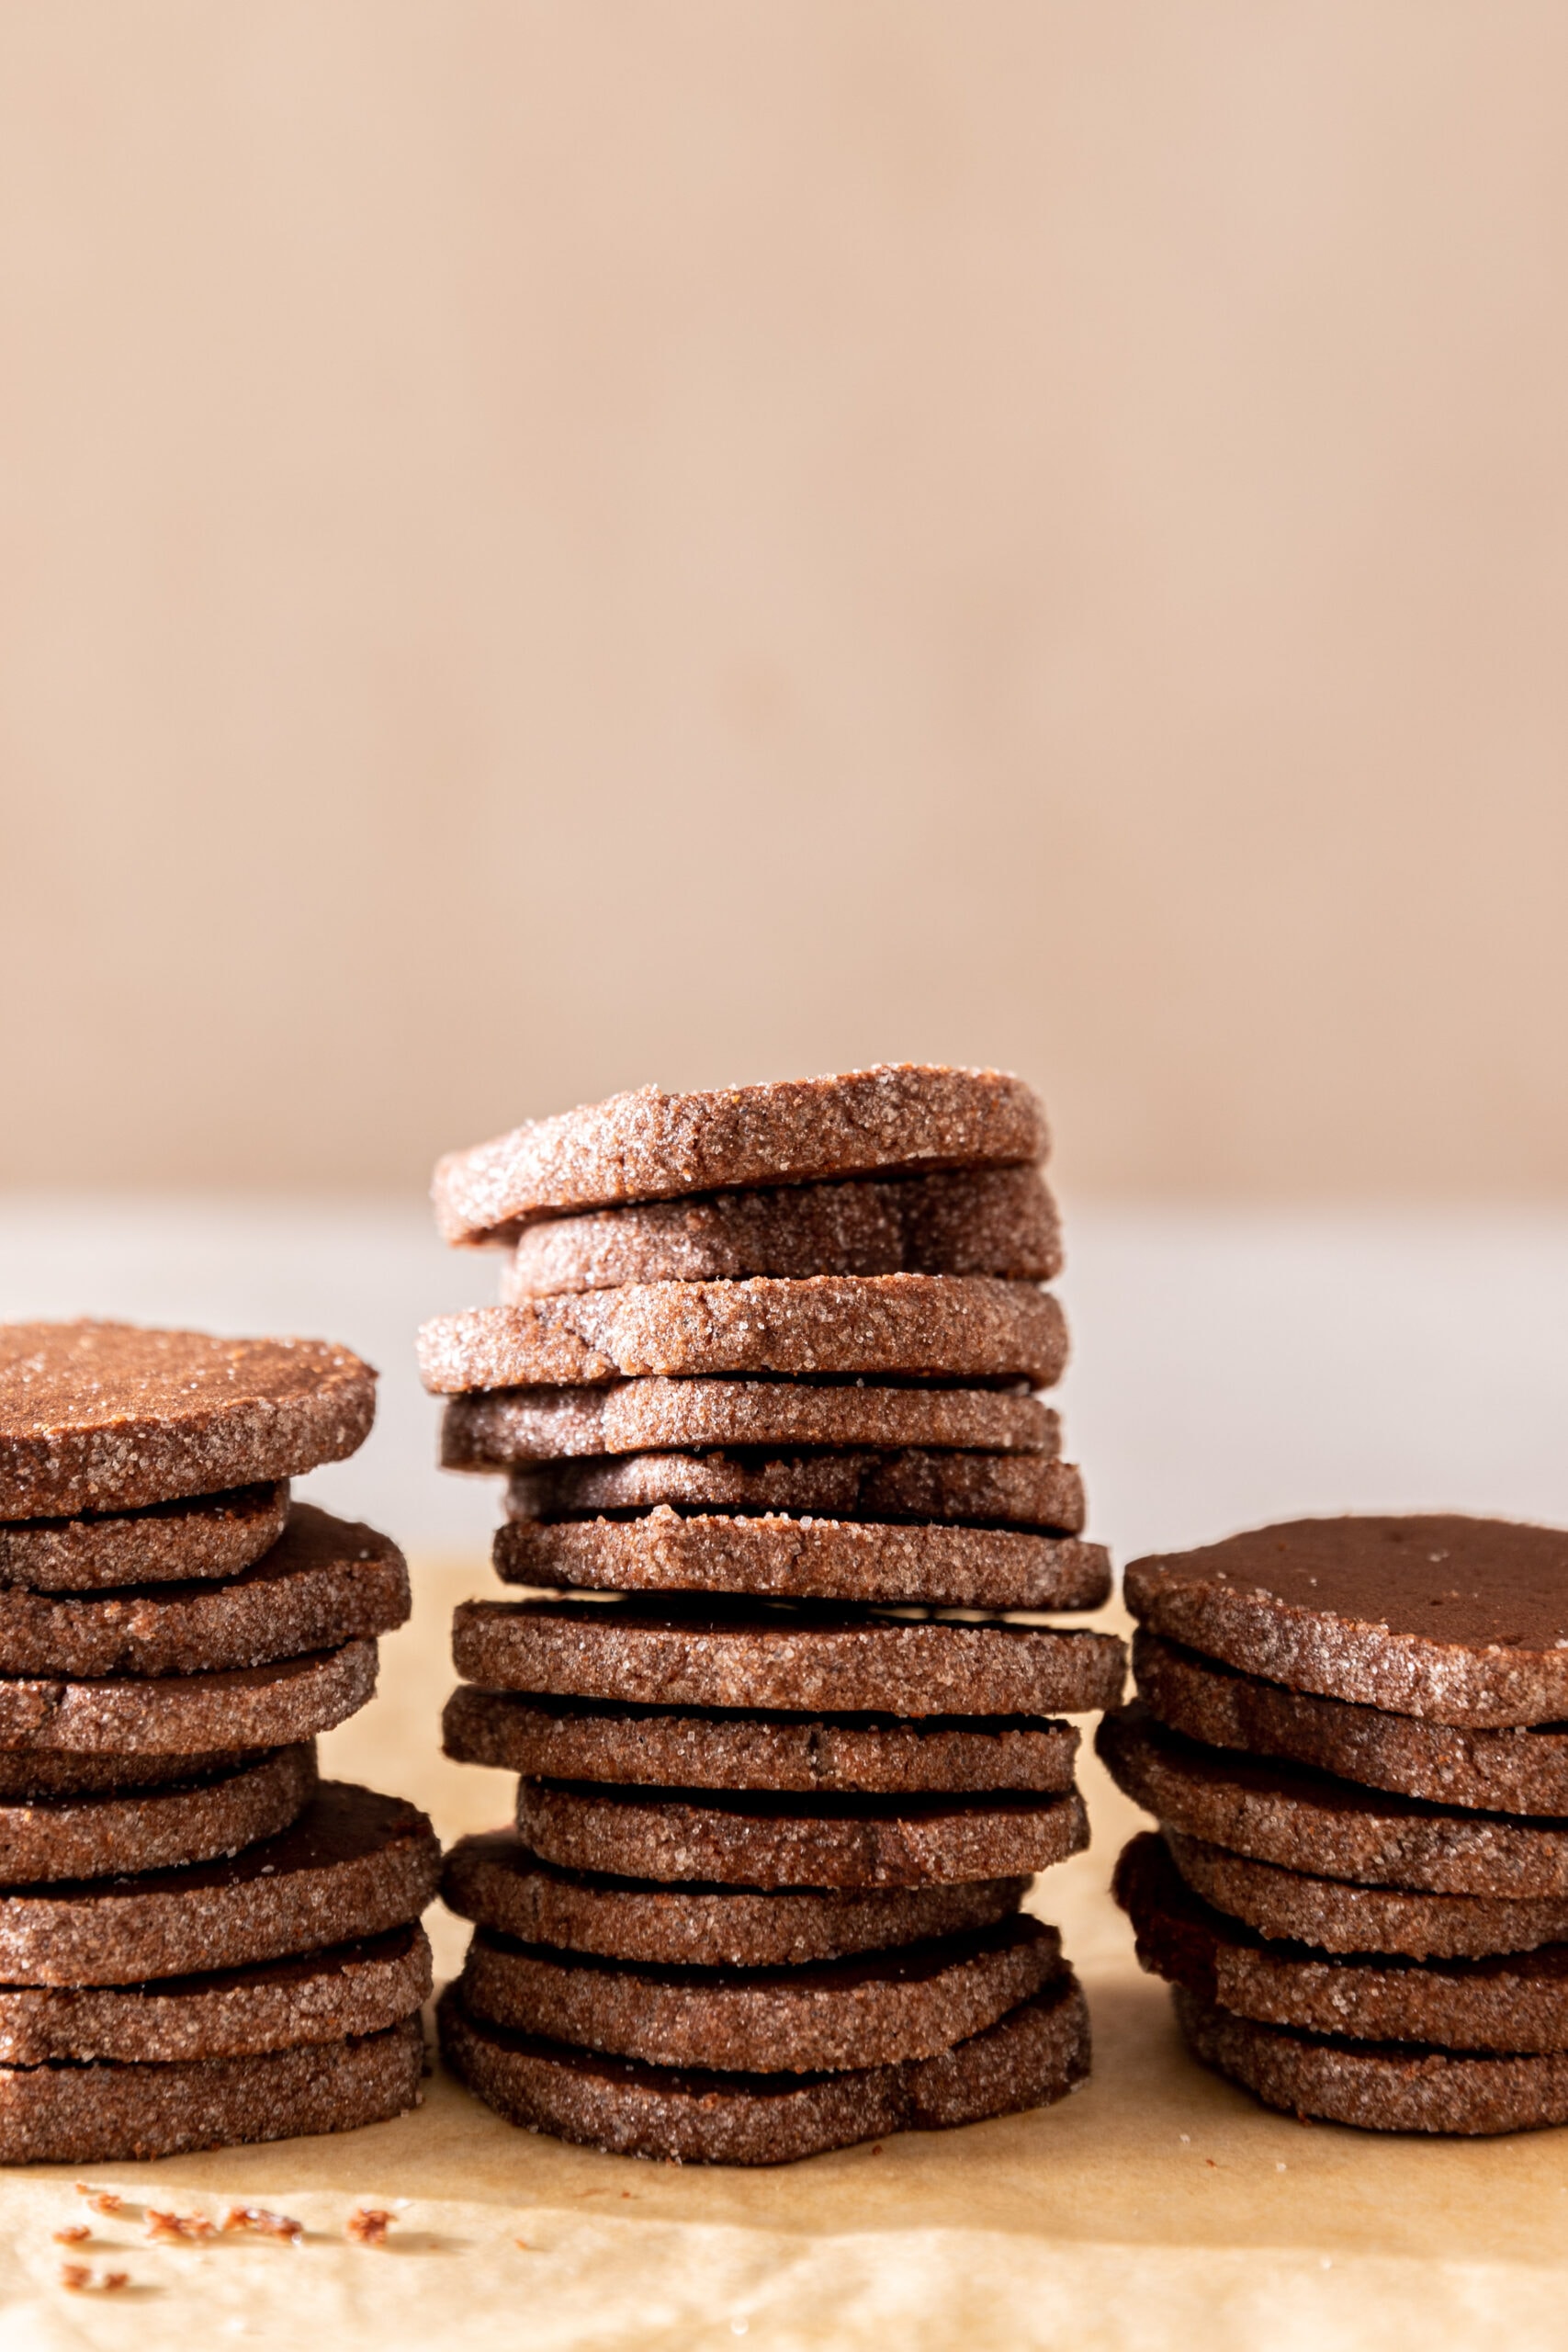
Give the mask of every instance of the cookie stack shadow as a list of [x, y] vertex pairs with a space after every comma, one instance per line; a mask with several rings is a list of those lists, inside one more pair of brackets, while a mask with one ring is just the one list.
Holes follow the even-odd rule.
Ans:
[[1097, 1745], [1120, 1787], [1161, 1823], [1122, 1851], [1114, 1882], [1145, 1967], [1170, 1981], [1179, 2026], [1195, 2054], [1277, 2109], [1368, 2129], [1483, 2135], [1568, 2121], [1568, 1534], [1509, 1522], [1427, 1515], [1292, 1522], [1127, 1568], [1138, 1699], [1101, 1724]]
[[430, 1952], [418, 1919], [434, 1893], [440, 1856], [427, 1819], [409, 1804], [318, 1778], [315, 1736], [367, 1703], [376, 1685], [377, 1637], [408, 1616], [407, 1570], [398, 1548], [369, 1529], [290, 1501], [288, 1477], [353, 1453], [370, 1429], [376, 1376], [355, 1355], [310, 1340], [216, 1340], [200, 1334], [85, 1322], [0, 1326], [0, 2161], [90, 2163], [344, 2129], [394, 2115], [418, 2102], [423, 2052], [418, 2010], [430, 1987]]
[[514, 2122], [611, 2150], [692, 2161], [776, 2163], [905, 2129], [953, 2125], [1056, 2099], [1088, 2072], [1087, 2011], [1055, 1931], [1020, 1911], [1031, 1876], [1088, 1843], [1068, 1714], [1100, 1709], [1120, 1696], [1124, 1654], [1112, 1636], [1017, 1622], [1016, 1613], [1096, 1609], [1110, 1591], [1105, 1553], [1084, 1540], [1079, 1475], [1059, 1458], [1057, 1417], [1031, 1392], [1058, 1378], [1066, 1343], [1058, 1303], [1038, 1286], [1060, 1266], [1039, 1106], [1020, 1082], [994, 1074], [904, 1067], [711, 1095], [635, 1094], [537, 1125], [441, 1163], [435, 1202], [449, 1240], [511, 1244], [502, 1306], [437, 1319], [420, 1339], [425, 1384], [446, 1396], [445, 1464], [509, 1477], [496, 1569], [534, 1596], [458, 1609], [446, 1753], [519, 1773], [515, 1829], [461, 1840], [446, 1860], [445, 1899], [477, 1926], [463, 1973], [439, 2010], [445, 2055], [479, 2095]]

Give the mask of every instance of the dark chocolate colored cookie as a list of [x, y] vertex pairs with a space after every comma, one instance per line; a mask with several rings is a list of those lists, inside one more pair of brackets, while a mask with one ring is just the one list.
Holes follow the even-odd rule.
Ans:
[[0, 1522], [0, 1589], [12, 1585], [38, 1591], [80, 1592], [148, 1583], [234, 1576], [269, 1551], [283, 1534], [289, 1510], [289, 1484], [282, 1481], [178, 1499], [121, 1513]]
[[1291, 1690], [1230, 1668], [1139, 1629], [1133, 1643], [1133, 1663], [1140, 1695], [1159, 1723], [1197, 1741], [1299, 1762], [1357, 1782], [1450, 1805], [1529, 1815], [1568, 1815], [1568, 1732], [1560, 1727], [1472, 1730]]
[[460, 2079], [509, 2121], [615, 2153], [678, 2161], [765, 2165], [788, 2161], [902, 2131], [949, 2128], [1051, 2103], [1077, 2086], [1089, 2072], [1089, 2016], [1077, 1981], [1066, 1970], [1048, 1987], [985, 2031], [937, 2056], [888, 2067], [813, 2075], [741, 2075], [649, 2067], [477, 2023], [466, 2012], [454, 1986], [437, 2010], [444, 2056]]
[[298, 1817], [317, 1783], [314, 1745], [306, 1743], [268, 1752], [234, 1771], [209, 1781], [114, 1794], [92, 1794], [54, 1798], [34, 1804], [0, 1804], [0, 1887], [26, 1888], [50, 1882], [87, 1880], [206, 1860], [277, 1834]]
[[1568, 1719], [1568, 1532], [1511, 1522], [1433, 1515], [1301, 1521], [1261, 1529], [1199, 1550], [1134, 1561], [1124, 1573], [1127, 1605], [1151, 1632], [1287, 1688], [1461, 1726], [1499, 1728]]
[[246, 1750], [293, 1744], [330, 1728], [367, 1702], [375, 1689], [378, 1654], [375, 1641], [360, 1639], [333, 1649], [256, 1668], [207, 1674], [78, 1681], [44, 1678], [0, 1680], [0, 1766], [19, 1788], [36, 1785], [23, 1778], [34, 1758], [43, 1767], [49, 1759], [167, 1757], [191, 1758], [224, 1750], [227, 1742]]
[[877, 1173], [1027, 1164], [1044, 1159], [1048, 1139], [1040, 1102], [1020, 1080], [999, 1072], [901, 1064], [819, 1078], [671, 1095], [651, 1086], [521, 1126], [489, 1142], [445, 1156], [435, 1169], [433, 1189], [438, 1228], [450, 1243], [514, 1240], [525, 1225], [544, 1215], [746, 1187], [826, 1181]]
[[1061, 1271], [1062, 1254], [1056, 1209], [1036, 1167], [1021, 1167], [724, 1192], [558, 1217], [527, 1227], [517, 1240], [502, 1289], [507, 1300], [664, 1280], [707, 1281], [820, 1274], [950, 1273], [1048, 1282]]
[[1102, 1606], [1111, 1589], [1109, 1556], [1101, 1545], [1013, 1530], [768, 1517], [682, 1516], [664, 1505], [634, 1519], [556, 1522], [514, 1521], [496, 1532], [493, 1560], [502, 1580], [526, 1585], [627, 1591], [752, 1594], [774, 1598], [1013, 1611], [1087, 1610]]
[[1568, 1944], [1551, 1944], [1522, 1955], [1426, 1963], [1366, 1954], [1337, 1958], [1302, 1944], [1271, 1942], [1205, 1904], [1185, 1884], [1160, 1838], [1145, 1833], [1130, 1841], [1117, 1862], [1112, 1893], [1134, 1924], [1140, 1963], [1148, 1970], [1237, 2015], [1312, 2033], [1338, 2034], [1357, 2041], [1421, 2042], [1453, 2050], [1568, 2051]]
[[1125, 1650], [1113, 1635], [1011, 1625], [918, 1621], [794, 1605], [727, 1604], [716, 1598], [691, 1611], [671, 1600], [465, 1602], [455, 1612], [453, 1654], [459, 1674], [489, 1689], [693, 1707], [893, 1713], [911, 1716], [1077, 1713], [1113, 1705], [1122, 1692]]
[[756, 1887], [900, 1887], [1008, 1876], [1044, 1869], [1088, 1846], [1088, 1818], [1077, 1791], [1042, 1795], [1006, 1793], [968, 1800], [922, 1796], [815, 1798], [648, 1790], [525, 1781], [519, 1781], [516, 1825], [525, 1842], [542, 1857], [570, 1869], [666, 1882], [688, 1880]]
[[567, 1461], [513, 1470], [506, 1507], [515, 1521], [565, 1520], [669, 1506], [683, 1511], [760, 1514], [784, 1512], [847, 1521], [992, 1523], [1071, 1533], [1081, 1531], [1086, 1514], [1082, 1481], [1077, 1467], [1043, 1454], [910, 1449], [897, 1452], [838, 1451], [760, 1455], [747, 1452], [648, 1453]]
[[282, 1479], [354, 1453], [367, 1434], [374, 1413], [374, 1372], [349, 1351], [306, 1340], [231, 1340], [107, 1322], [0, 1325], [0, 1521], [123, 1511], [164, 1500]]
[[1030, 1883], [1025, 1875], [908, 1889], [772, 1891], [691, 1883], [670, 1885], [567, 1870], [540, 1860], [512, 1829], [461, 1838], [446, 1857], [442, 1897], [456, 1913], [514, 1940], [657, 1964], [768, 1968], [831, 1960], [978, 1929], [1016, 1913]]
[[1041, 1990], [1061, 1969], [1060, 1937], [1034, 1919], [1017, 1917], [976, 1933], [846, 1960], [768, 1970], [638, 1965], [515, 1942], [481, 1928], [471, 1941], [458, 1987], [465, 2010], [476, 2020], [657, 2065], [764, 2073], [800, 2073], [884, 2064], [933, 2055], [987, 2028]]
[[465, 1684], [448, 1701], [444, 1718], [444, 1750], [457, 1760], [511, 1770], [530, 1777], [689, 1787], [855, 1793], [1066, 1789], [1072, 1785], [1078, 1731], [1051, 1718], [835, 1717], [689, 1711], [486, 1691]]

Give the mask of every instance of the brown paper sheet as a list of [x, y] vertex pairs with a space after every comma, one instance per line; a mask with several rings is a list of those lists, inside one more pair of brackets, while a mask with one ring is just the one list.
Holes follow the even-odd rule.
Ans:
[[[1092, 2081], [1059, 2107], [948, 2134], [909, 2136], [765, 2173], [682, 2169], [601, 2156], [512, 2130], [437, 2074], [416, 2114], [350, 2135], [91, 2170], [129, 2201], [118, 2221], [89, 2216], [65, 2168], [0, 2173], [0, 2345], [6, 2352], [178, 2346], [464, 2346], [604, 2352], [604, 2347], [1116, 2347], [1116, 2352], [1303, 2352], [1325, 2345], [1434, 2352], [1502, 2339], [1521, 2348], [1568, 2343], [1568, 2133], [1549, 2132], [1473, 2143], [1385, 2139], [1275, 2117], [1185, 2058], [1161, 1987], [1140, 1976], [1105, 1884], [1117, 1846], [1137, 1818], [1089, 1760], [1094, 1849], [1038, 1883], [1033, 1907], [1059, 1922], [1089, 1993], [1097, 2046]], [[487, 1584], [479, 1564], [423, 1564], [414, 1623], [388, 1644], [381, 1697], [367, 1714], [323, 1742], [325, 1768], [417, 1798], [448, 1838], [505, 1818], [511, 1781], [439, 1758], [435, 1725], [450, 1678], [445, 1630], [453, 1601]], [[149, 2245], [146, 2205], [218, 2215], [233, 2200], [290, 2212], [308, 2233], [297, 2250], [230, 2237], [209, 2245]], [[67, 2258], [130, 2271], [133, 2284], [114, 2295], [66, 2293], [58, 2276]], [[358, 2203], [390, 2206], [397, 2217], [384, 2250], [348, 2243], [343, 2224]], [[440, 1974], [457, 1965], [467, 1929], [438, 1911], [431, 1917]], [[52, 2230], [87, 2218], [98, 2233], [85, 2249], [54, 2245]]]

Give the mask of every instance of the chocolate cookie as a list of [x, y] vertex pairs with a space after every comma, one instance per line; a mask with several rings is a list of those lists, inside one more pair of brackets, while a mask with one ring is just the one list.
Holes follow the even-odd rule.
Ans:
[[1525, 1954], [1443, 1963], [1374, 1957], [1333, 1958], [1297, 1944], [1273, 1944], [1205, 1904], [1184, 1883], [1160, 1838], [1145, 1833], [1128, 1843], [1116, 1866], [1112, 1893], [1134, 1924], [1142, 1967], [1237, 2015], [1308, 2032], [1344, 2035], [1355, 2040], [1432, 2043], [1452, 2050], [1568, 2051], [1568, 1944], [1552, 1944]]
[[1066, 1970], [1041, 1993], [985, 2031], [937, 2056], [893, 2066], [817, 2075], [750, 2075], [656, 2068], [581, 2051], [472, 2020], [453, 1986], [437, 2008], [443, 2052], [455, 2073], [487, 2103], [514, 2123], [615, 2153], [692, 2162], [761, 2165], [785, 2162], [901, 2131], [944, 2129], [1051, 2103], [1086, 2078], [1089, 2063], [1089, 2014], [1076, 1979]]
[[815, 1182], [875, 1173], [1025, 1164], [1044, 1159], [1048, 1139], [1039, 1101], [1020, 1080], [998, 1072], [903, 1064], [834, 1076], [671, 1095], [652, 1086], [524, 1125], [494, 1140], [442, 1158], [432, 1188], [438, 1228], [450, 1243], [513, 1240], [525, 1225], [544, 1215], [753, 1186]]
[[139, 1984], [145, 1980], [211, 1973], [372, 1937], [417, 1918], [436, 1893], [440, 1849], [427, 1817], [411, 1804], [349, 1784], [323, 1781], [291, 1827], [238, 1852], [188, 1868], [157, 1870], [70, 1885], [0, 1894], [0, 1984], [62, 1986]]
[[856, 1958], [761, 1971], [710, 1966], [673, 1968], [604, 1960], [514, 1941], [481, 1928], [473, 1938], [458, 1984], [467, 2015], [479, 2021], [656, 2065], [763, 2073], [801, 2073], [891, 2064], [933, 2055], [992, 2025], [1061, 1972], [1061, 1939], [1055, 1929], [1017, 1916], [978, 1932]]
[[1079, 1734], [1067, 1724], [1047, 1718], [924, 1718], [909, 1721], [888, 1715], [830, 1717], [740, 1712], [702, 1712], [487, 1691], [464, 1684], [451, 1695], [444, 1715], [444, 1752], [457, 1760], [510, 1770], [529, 1777], [687, 1787], [859, 1793], [906, 1792], [1058, 1791], [1071, 1787]]
[[568, 1869], [665, 1882], [690, 1880], [756, 1887], [905, 1887], [1008, 1876], [1046, 1868], [1088, 1846], [1088, 1819], [1078, 1793], [1003, 1793], [968, 1800], [919, 1795], [796, 1798], [756, 1792], [670, 1792], [523, 1780], [518, 1783], [517, 1826], [524, 1840], [537, 1855]]
[[118, 1872], [148, 1871], [209, 1859], [276, 1834], [299, 1816], [316, 1783], [314, 1746], [303, 1744], [266, 1754], [236, 1771], [211, 1781], [118, 1795], [89, 1795], [0, 1805], [0, 1887], [27, 1887], [45, 1882], [96, 1879]]
[[1167, 1827], [1164, 1838], [1185, 1882], [1210, 1905], [1275, 1941], [1294, 1941], [1339, 1953], [1390, 1952], [1416, 1960], [1481, 1957], [1529, 1950], [1568, 1939], [1568, 1897], [1516, 1898], [1414, 1892], [1363, 1886], [1250, 1860]]
[[671, 1886], [559, 1868], [533, 1853], [513, 1829], [460, 1838], [447, 1854], [442, 1879], [443, 1900], [456, 1913], [513, 1940], [661, 1965], [795, 1966], [978, 1929], [1015, 1914], [1030, 1884], [1026, 1875], [904, 1889], [762, 1891], [688, 1883]]
[[1295, 1521], [1256, 1531], [1186, 1554], [1153, 1556], [1131, 1564], [1124, 1574], [1127, 1605], [1151, 1632], [1291, 1689], [1466, 1727], [1495, 1729], [1568, 1718], [1568, 1533], [1498, 1521], [1433, 1515], [1396, 1518], [1358, 1517]]
[[1172, 1997], [1183, 2034], [1197, 2057], [1252, 2092], [1267, 2106], [1361, 2129], [1480, 2136], [1568, 2122], [1568, 2054], [1502, 2055], [1454, 2053], [1413, 2043], [1370, 2043], [1295, 2032], [1236, 2017], [1176, 1987]]
[[422, 1928], [410, 1923], [376, 1937], [243, 1968], [127, 1987], [66, 1988], [19, 1986], [0, 1988], [0, 2064], [17, 2067], [95, 2060], [130, 2064], [170, 2064], [238, 2056], [379, 2032], [415, 2013], [432, 1988], [431, 1952]]
[[563, 1216], [528, 1227], [516, 1242], [502, 1291], [509, 1304], [522, 1298], [668, 1280], [705, 1281], [822, 1274], [972, 1273], [1030, 1281], [1051, 1281], [1062, 1269], [1062, 1254], [1056, 1210], [1036, 1168], [1023, 1166], [723, 1193]]
[[488, 1689], [702, 1708], [841, 1713], [881, 1712], [913, 1716], [1076, 1713], [1114, 1705], [1121, 1693], [1125, 1650], [1113, 1635], [999, 1624], [928, 1622], [794, 1604], [736, 1603], [713, 1599], [690, 1611], [672, 1599], [659, 1606], [646, 1600], [468, 1602], [455, 1611], [453, 1654], [459, 1675]]
[[507, 1510], [515, 1521], [548, 1521], [668, 1507], [688, 1511], [753, 1514], [787, 1513], [851, 1521], [997, 1523], [1069, 1533], [1081, 1532], [1086, 1513], [1081, 1476], [1075, 1466], [1044, 1455], [912, 1449], [888, 1453], [852, 1451], [760, 1455], [749, 1452], [646, 1453], [514, 1468], [508, 1486]]
[[1055, 1296], [1028, 1284], [980, 1277], [901, 1275], [655, 1283], [457, 1312], [425, 1322], [418, 1337], [419, 1366], [425, 1387], [439, 1396], [534, 1385], [600, 1386], [624, 1376], [713, 1376], [734, 1374], [896, 1375], [953, 1379], [1016, 1378], [1043, 1388], [1059, 1379], [1067, 1357], [1065, 1318]]
[[1033, 1397], [1002, 1390], [906, 1385], [852, 1379], [811, 1382], [645, 1377], [590, 1389], [536, 1387], [474, 1392], [450, 1399], [442, 1413], [442, 1466], [457, 1470], [504, 1469], [516, 1463], [637, 1453], [650, 1449], [790, 1446], [976, 1448], [1055, 1456], [1059, 1450], [1059, 1416]]
[[69, 1796], [126, 1792], [209, 1780], [228, 1775], [259, 1760], [255, 1751], [242, 1748], [186, 1754], [113, 1754], [84, 1756], [23, 1749], [0, 1752], [0, 1803], [12, 1804]]
[[335, 1519], [310, 1505], [296, 1504], [283, 1537], [264, 1557], [235, 1577], [82, 1596], [42, 1594], [17, 1588], [0, 1589], [0, 1676], [85, 1679], [123, 1676], [160, 1678], [253, 1667], [379, 1634], [405, 1622], [411, 1607], [407, 1566], [397, 1546], [367, 1527]]
[[78, 1592], [138, 1584], [236, 1575], [272, 1548], [283, 1533], [290, 1503], [287, 1480], [151, 1505], [130, 1512], [0, 1522], [0, 1588], [17, 1586], [35, 1590]]
[[1218, 1664], [1139, 1629], [1133, 1643], [1133, 1663], [1140, 1695], [1159, 1723], [1197, 1741], [1292, 1760], [1364, 1784], [1461, 1807], [1568, 1816], [1568, 1734], [1562, 1727], [1469, 1730], [1285, 1689]]
[[1353, 1883], [1461, 1894], [1530, 1897], [1568, 1895], [1568, 1823], [1530, 1823], [1460, 1811], [1356, 1786], [1307, 1770], [1206, 1748], [1161, 1729], [1140, 1702], [1103, 1719], [1095, 1740], [1098, 1751], [1122, 1792], [1165, 1824], [1187, 1835], [1255, 1860]]
[[0, 2162], [85, 2164], [139, 2159], [208, 2148], [351, 2130], [400, 2114], [419, 2104], [424, 2046], [418, 2018], [415, 2015], [378, 2033], [246, 2056], [143, 2065], [98, 2064], [0, 2069]]
[[326, 1730], [357, 1711], [374, 1693], [378, 1667], [377, 1644], [361, 1639], [337, 1648], [252, 1668], [163, 1678], [72, 1681], [51, 1678], [0, 1680], [0, 1768], [21, 1775], [51, 1759], [175, 1757], [186, 1759], [218, 1752], [230, 1743], [244, 1750], [291, 1745]]
[[286, 1477], [353, 1453], [367, 1435], [374, 1412], [374, 1371], [347, 1351], [304, 1340], [231, 1340], [107, 1322], [0, 1325], [0, 1521], [109, 1512]]
[[492, 1548], [495, 1566], [503, 1582], [628, 1591], [753, 1594], [780, 1598], [1021, 1611], [1095, 1609], [1111, 1596], [1110, 1557], [1100, 1545], [1007, 1530], [760, 1517], [682, 1516], [664, 1505], [631, 1521], [513, 1521], [498, 1530]]

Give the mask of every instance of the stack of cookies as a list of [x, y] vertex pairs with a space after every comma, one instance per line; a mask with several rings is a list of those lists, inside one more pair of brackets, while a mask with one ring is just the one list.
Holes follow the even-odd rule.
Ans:
[[408, 1615], [407, 1569], [396, 1547], [371, 1530], [289, 1501], [288, 1477], [354, 1452], [373, 1419], [375, 1374], [353, 1354], [310, 1340], [231, 1340], [100, 1322], [0, 1325], [0, 2160], [85, 2163], [348, 2128], [397, 2114], [417, 2101], [430, 1955], [418, 1918], [434, 1891], [439, 1854], [426, 1818], [409, 1804], [318, 1779], [314, 1736], [363, 1706], [375, 1689], [378, 1637]]
[[1134, 1924], [1143, 1965], [1171, 1981], [1180, 2027], [1198, 2055], [1275, 2108], [1371, 2129], [1479, 2134], [1568, 2122], [1568, 1534], [1470, 1517], [1425, 1516], [1295, 1521], [1128, 1567], [1125, 1594], [1140, 1625], [1133, 1653], [1140, 1698], [1101, 1724], [1100, 1750], [1122, 1790], [1160, 1821], [1162, 1835], [1136, 1837], [1120, 1857], [1115, 1891]]
[[613, 2150], [685, 2160], [773, 2163], [908, 2128], [955, 2124], [1055, 2099], [1088, 2070], [1087, 2013], [1055, 1931], [1020, 1914], [1030, 1875], [1088, 1842], [1070, 1725], [1056, 1719], [1119, 1698], [1123, 1652], [1111, 1636], [1013, 1623], [1009, 1613], [1094, 1609], [1110, 1589], [1104, 1551], [1081, 1540], [1082, 1486], [1059, 1455], [1057, 1417], [1029, 1392], [1058, 1378], [1066, 1346], [1059, 1305], [1037, 1286], [1060, 1266], [1039, 1104], [1019, 1081], [995, 1073], [902, 1067], [710, 1094], [636, 1093], [533, 1125], [440, 1164], [434, 1199], [449, 1240], [510, 1245], [502, 1306], [438, 1318], [421, 1334], [425, 1384], [446, 1396], [445, 1464], [508, 1474], [507, 1521], [494, 1542], [500, 1577], [541, 1596], [458, 1610], [446, 1752], [520, 1773], [515, 1831], [463, 1840], [449, 1857], [443, 1892], [479, 1930], [440, 2017], [447, 2060], [478, 2094], [515, 2122]]

